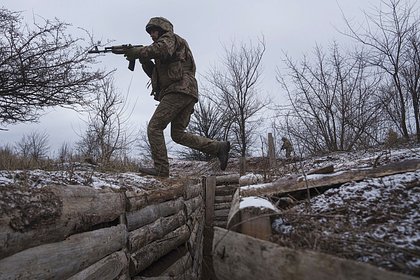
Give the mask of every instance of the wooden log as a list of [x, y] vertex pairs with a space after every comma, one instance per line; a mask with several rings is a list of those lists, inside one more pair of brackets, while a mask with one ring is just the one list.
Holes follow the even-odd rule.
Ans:
[[192, 247], [190, 251], [193, 258], [192, 270], [192, 274], [199, 277], [194, 278], [197, 279], [201, 279], [202, 266], [203, 256], [204, 228], [205, 227], [204, 220], [204, 213], [202, 210], [201, 214], [201, 218], [198, 221], [198, 230], [195, 238], [190, 240], [194, 240], [193, 246]]
[[203, 198], [200, 196], [196, 196], [198, 197], [195, 197], [186, 201], [185, 200], [185, 205], [187, 212], [187, 216], [191, 215], [197, 208], [203, 205]]
[[351, 170], [343, 172], [338, 172], [326, 175], [308, 175], [306, 182], [302, 177], [294, 176], [280, 179], [272, 183], [265, 184], [255, 187], [251, 186], [241, 187], [241, 196], [269, 195], [276, 194], [287, 193], [300, 190], [304, 190], [308, 188], [312, 188], [343, 184], [350, 181], [360, 181], [366, 178], [373, 177], [382, 177], [402, 173], [413, 171], [420, 169], [420, 159], [411, 159], [405, 161], [393, 163], [387, 165], [374, 168], [354, 170]]
[[169, 187], [150, 190], [144, 191], [145, 190], [128, 191], [126, 192], [127, 200], [128, 200], [127, 211], [130, 212], [138, 210], [143, 208], [149, 205], [158, 204], [170, 200], [174, 200], [183, 196], [184, 195], [185, 185], [183, 184], [175, 184]]
[[333, 173], [334, 171], [334, 166], [332, 165], [326, 165], [328, 166], [317, 168], [318, 169], [313, 169], [307, 172], [307, 175], [316, 174], [326, 174]]
[[225, 203], [219, 203], [215, 204], [215, 207], [214, 205], [215, 210], [220, 210], [227, 209], [229, 210], [231, 206], [231, 203], [229, 202]]
[[226, 185], [216, 186], [215, 195], [215, 196], [219, 196], [232, 195], [235, 193], [236, 189], [240, 188], [239, 187], [239, 185], [237, 184], [233, 185]]
[[138, 274], [160, 258], [176, 248], [187, 241], [190, 235], [189, 228], [185, 225], [166, 235], [161, 239], [153, 242], [142, 248], [138, 251], [130, 255], [130, 275], [133, 276]]
[[174, 215], [159, 218], [154, 222], [132, 231], [128, 233], [128, 248], [131, 253], [138, 251], [139, 249], [156, 240], [163, 238], [163, 237], [186, 223], [186, 219], [185, 212], [182, 210]]
[[187, 273], [187, 272], [183, 275], [174, 277], [170, 276], [159, 276], [155, 277], [139, 276], [132, 278], [132, 280], [177, 280], [196, 279], [200, 279], [195, 277], [194, 276]]
[[[204, 212], [200, 210], [195, 213], [196, 214], [196, 218], [192, 220], [191, 221], [188, 225], [188, 226], [191, 230], [191, 232], [190, 237], [188, 241], [190, 250], [190, 252], [195, 250], [196, 247], [197, 249], [197, 244], [199, 236], [202, 234], [202, 230], [204, 223], [203, 219], [204, 215]], [[195, 257], [195, 256], [192, 252], [192, 256]]]
[[243, 233], [259, 239], [268, 240], [272, 233], [272, 231], [270, 215], [276, 214], [280, 211], [269, 201], [260, 197], [247, 197], [238, 199], [238, 195], [236, 194], [234, 206], [233, 204], [231, 210], [229, 213], [227, 224], [228, 229]]
[[113, 191], [109, 189], [103, 190], [97, 190], [90, 187], [73, 185], [63, 186], [47, 186], [42, 189], [14, 187], [0, 187], [0, 200], [6, 203], [0, 205], [0, 259], [20, 251], [46, 243], [61, 241], [73, 233], [90, 230], [97, 225], [114, 221], [118, 222], [119, 216], [124, 213], [126, 205], [124, 193]]
[[122, 249], [125, 245], [127, 241], [127, 233], [124, 225], [117, 226], [73, 235], [61, 242], [46, 244], [31, 248], [20, 252], [6, 258], [0, 260], [0, 279], [4, 280], [25, 279], [66, 279], [100, 260], [106, 256]]
[[234, 195], [226, 195], [222, 196], [215, 196], [215, 203], [223, 203], [227, 202], [231, 203], [233, 196]]
[[325, 254], [309, 251], [303, 251], [295, 250], [279, 246], [277, 244], [253, 238], [249, 236], [216, 227], [214, 232], [213, 253], [213, 263], [217, 278], [220, 280], [243, 279], [285, 280], [292, 279], [297, 280], [330, 279], [356, 280], [373, 279], [392, 280], [396, 279], [409, 280], [419, 279], [418, 278], [398, 273], [387, 271], [370, 265], [349, 260], [342, 259]]
[[227, 217], [229, 213], [230, 209], [228, 208], [224, 208], [226, 209], [222, 209], [214, 210], [214, 216], [213, 221], [215, 217]]
[[205, 197], [204, 196], [204, 190], [201, 184], [196, 184], [192, 185], [187, 185], [185, 186], [184, 195], [184, 199], [188, 200], [189, 199], [199, 196]]
[[161, 276], [169, 276], [174, 277], [183, 276], [186, 271], [191, 268], [192, 264], [192, 260], [191, 255], [187, 252], [184, 256], [179, 259], [161, 274]]
[[214, 222], [214, 226], [216, 226], [222, 228], [226, 228], [227, 224], [227, 219], [222, 220], [218, 221], [216, 219]]
[[227, 175], [217, 176], [216, 179], [216, 184], [217, 186], [221, 185], [230, 184], [238, 184], [239, 182], [239, 178], [240, 178], [239, 174], [229, 174], [231, 175]]
[[151, 276], [162, 276], [163, 273], [171, 266], [186, 254], [188, 250], [187, 251], [187, 247], [183, 244], [162, 257], [157, 261], [153, 263], [139, 274], [137, 275], [153, 277]]
[[131, 231], [153, 222], [159, 218], [169, 216], [174, 214], [183, 209], [184, 205], [184, 201], [182, 197], [174, 200], [167, 201], [159, 204], [153, 205], [149, 205], [142, 209], [133, 212], [129, 212], [126, 214], [127, 220], [127, 226], [129, 231]]
[[124, 276], [129, 276], [128, 265], [128, 257], [124, 251], [118, 251], [104, 258], [67, 279], [70, 280], [94, 280], [98, 279], [105, 280], [110, 280], [117, 279], [121, 276], [126, 275]]
[[239, 185], [242, 186], [251, 185], [256, 184], [264, 182], [262, 181], [264, 180], [262, 175], [260, 174], [247, 174], [243, 176], [242, 175], [239, 181]]

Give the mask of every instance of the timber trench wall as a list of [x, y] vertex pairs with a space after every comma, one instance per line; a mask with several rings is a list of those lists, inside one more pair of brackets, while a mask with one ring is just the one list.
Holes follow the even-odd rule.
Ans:
[[[127, 191], [110, 189], [97, 190], [84, 186], [51, 186], [39, 189], [32, 189], [4, 187], [0, 188], [1, 205], [0, 222], [0, 279], [148, 279], [158, 278], [200, 279], [202, 271], [204, 226], [205, 220], [205, 178], [200, 181], [177, 184], [169, 187], [142, 191]], [[225, 202], [227, 207], [228, 194], [225, 195]]]

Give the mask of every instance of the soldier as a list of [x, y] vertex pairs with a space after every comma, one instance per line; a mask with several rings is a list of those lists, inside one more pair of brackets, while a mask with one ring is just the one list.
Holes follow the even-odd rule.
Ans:
[[284, 149], [286, 152], [286, 158], [290, 158], [291, 157], [291, 153], [292, 153], [294, 149], [293, 150], [293, 145], [291, 143], [286, 137], [282, 137], [283, 144], [281, 148], [282, 151]]
[[145, 73], [151, 78], [152, 88], [152, 94], [159, 103], [148, 125], [147, 132], [154, 163], [154, 168], [139, 167], [139, 173], [162, 177], [169, 177], [169, 164], [163, 131], [171, 122], [171, 138], [177, 143], [218, 157], [221, 169], [225, 170], [228, 162], [230, 143], [213, 140], [186, 132], [185, 130], [189, 122], [195, 104], [198, 100], [198, 88], [195, 76], [196, 67], [192, 53], [186, 40], [174, 33], [172, 22], [162, 17], [153, 17], [145, 27], [154, 42], [148, 46], [131, 48], [124, 53], [128, 60], [139, 59]]

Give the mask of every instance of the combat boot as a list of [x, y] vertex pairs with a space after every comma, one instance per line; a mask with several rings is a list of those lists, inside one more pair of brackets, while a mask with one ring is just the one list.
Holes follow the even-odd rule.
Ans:
[[168, 178], [169, 176], [169, 172], [158, 171], [156, 168], [140, 167], [139, 168], [139, 173], [141, 173], [145, 175], [149, 175], [153, 176], [160, 177]]
[[224, 142], [221, 142], [221, 144], [217, 156], [220, 162], [220, 167], [223, 171], [226, 169], [229, 157], [230, 146], [230, 142], [228, 141]]

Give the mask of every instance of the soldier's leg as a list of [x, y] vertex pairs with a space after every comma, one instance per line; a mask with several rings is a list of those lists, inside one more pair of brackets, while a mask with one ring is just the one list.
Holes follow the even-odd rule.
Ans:
[[204, 137], [196, 135], [190, 133], [185, 131], [185, 130], [189, 123], [190, 119], [195, 103], [194, 97], [186, 96], [190, 101], [185, 107], [173, 120], [171, 123], [171, 136], [173, 140], [177, 143], [200, 151], [208, 154], [215, 155], [219, 152], [221, 142]]
[[172, 120], [184, 109], [186, 105], [190, 101], [179, 97], [179, 94], [168, 94], [163, 97], [155, 111], [149, 122], [147, 131], [148, 135], [149, 143], [151, 147], [152, 158], [154, 162], [155, 167], [158, 172], [165, 173], [169, 173], [169, 165], [166, 146], [163, 131]]

